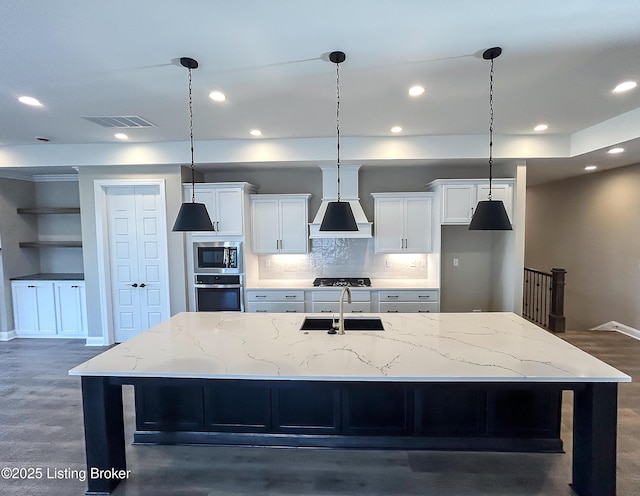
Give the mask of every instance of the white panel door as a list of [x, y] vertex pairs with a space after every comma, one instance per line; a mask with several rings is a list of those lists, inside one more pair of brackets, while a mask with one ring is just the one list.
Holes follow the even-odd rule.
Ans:
[[443, 201], [442, 224], [468, 224], [471, 220], [476, 203], [476, 188], [475, 184], [447, 184], [442, 186]]
[[53, 282], [17, 281], [12, 282], [15, 329], [17, 334], [40, 335], [56, 335], [56, 315], [53, 286]]
[[404, 241], [404, 233], [403, 218], [404, 202], [402, 198], [377, 198], [375, 202], [375, 251], [379, 253], [389, 252], [392, 253], [399, 253], [403, 251]]
[[59, 335], [74, 336], [85, 336], [87, 332], [84, 289], [84, 283], [79, 281], [59, 281], [54, 283], [55, 296], [57, 312], [57, 329]]
[[280, 253], [295, 254], [308, 253], [308, 224], [307, 199], [280, 199]]
[[160, 224], [162, 216], [160, 210], [161, 204], [158, 186], [114, 186], [107, 189], [108, 236], [112, 306], [112, 320], [114, 327], [114, 337], [117, 342], [125, 341], [168, 317], [168, 296], [164, 288], [166, 256], [166, 240], [162, 235], [164, 229]]
[[216, 207], [215, 218], [211, 219], [216, 223], [214, 227], [218, 235], [233, 236], [243, 236], [243, 193], [241, 188], [233, 188], [216, 188]]
[[279, 203], [277, 199], [273, 198], [267, 199], [252, 199], [252, 223], [253, 247], [255, 253], [279, 253]]
[[157, 324], [169, 316], [167, 296], [164, 291], [163, 267], [167, 260], [166, 245], [165, 241], [161, 236], [163, 229], [160, 223], [163, 217], [161, 212], [162, 204], [156, 186], [135, 187], [136, 215], [136, 230], [137, 248], [138, 298], [141, 323], [141, 329], [145, 330]]
[[432, 198], [413, 198], [409, 197], [405, 199], [404, 220], [405, 246], [405, 252], [410, 253], [426, 253], [431, 251], [431, 222]]

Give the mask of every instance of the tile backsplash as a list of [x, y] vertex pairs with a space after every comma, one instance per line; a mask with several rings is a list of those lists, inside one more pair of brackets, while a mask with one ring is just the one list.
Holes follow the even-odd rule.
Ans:
[[432, 254], [374, 254], [374, 239], [356, 239], [335, 238], [330, 239], [312, 239], [310, 253], [303, 255], [259, 255], [259, 279], [312, 279], [318, 277], [368, 277], [378, 279], [425, 279], [435, 276], [428, 271], [433, 265]]

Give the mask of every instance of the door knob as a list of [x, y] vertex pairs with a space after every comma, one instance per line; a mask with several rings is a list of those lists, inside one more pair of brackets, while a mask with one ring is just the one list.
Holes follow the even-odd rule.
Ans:
[[133, 287], [136, 288], [138, 287], [138, 284], [136, 283], [134, 283], [130, 285]]
[[144, 282], [143, 284], [142, 282], [139, 287], [142, 288], [146, 287], [145, 286]]

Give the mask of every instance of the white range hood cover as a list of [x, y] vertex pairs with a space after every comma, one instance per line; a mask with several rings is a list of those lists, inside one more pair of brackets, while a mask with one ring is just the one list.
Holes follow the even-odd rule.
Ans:
[[320, 231], [319, 229], [329, 202], [337, 201], [337, 166], [322, 166], [323, 193], [322, 202], [316, 215], [312, 223], [309, 224], [310, 230], [310, 238], [372, 238], [372, 223], [368, 221], [362, 208], [359, 202], [358, 187], [358, 172], [361, 165], [350, 165], [346, 166], [341, 166], [340, 181], [341, 200], [350, 203], [358, 227], [358, 231]]

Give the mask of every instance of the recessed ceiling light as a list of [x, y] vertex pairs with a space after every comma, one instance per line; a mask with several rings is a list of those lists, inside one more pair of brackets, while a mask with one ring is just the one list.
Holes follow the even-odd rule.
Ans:
[[613, 90], [614, 93], [619, 93], [628, 91], [636, 87], [637, 86], [637, 82], [633, 81], [626, 81], [617, 85]]
[[619, 154], [624, 152], [624, 148], [620, 147], [616, 147], [614, 148], [610, 148], [612, 149], [608, 150], [608, 153], [613, 154]]
[[584, 170], [588, 171], [592, 171], [597, 169], [597, 166], [595, 165], [588, 165], [584, 167]]
[[217, 91], [213, 91], [209, 94], [209, 98], [210, 98], [215, 101], [220, 102], [224, 101], [226, 100], [226, 96], [220, 91], [215, 90]]
[[17, 99], [22, 103], [31, 106], [39, 107], [43, 104], [40, 102], [35, 98], [27, 96], [22, 96]]
[[534, 131], [542, 131], [547, 130], [549, 126], [546, 124], [539, 124], [534, 127]]
[[402, 127], [398, 126], [395, 126], [390, 129], [390, 131], [393, 133], [400, 133], [402, 131]]
[[122, 133], [117, 133], [113, 135], [115, 136], [114, 137], [120, 140], [127, 140], [128, 138], [128, 136], [126, 134]]
[[257, 129], [254, 129], [250, 131], [250, 134], [253, 136], [261, 136], [262, 134], [262, 132], [261, 131]]
[[421, 86], [417, 85], [412, 87], [408, 90], [409, 95], [412, 96], [418, 96], [422, 95], [425, 91], [425, 88]]

